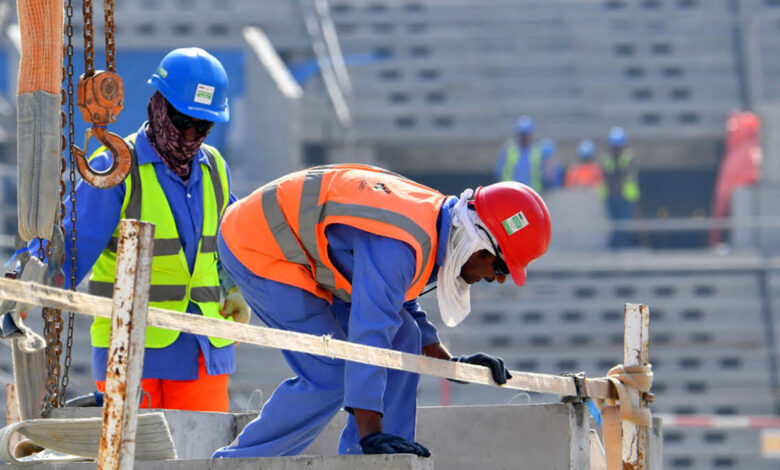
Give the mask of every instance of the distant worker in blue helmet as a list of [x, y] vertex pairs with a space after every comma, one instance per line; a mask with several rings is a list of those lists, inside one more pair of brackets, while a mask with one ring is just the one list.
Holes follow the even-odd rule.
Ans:
[[542, 158], [541, 149], [533, 144], [533, 136], [534, 125], [530, 117], [524, 115], [519, 117], [515, 125], [515, 134], [513, 138], [507, 140], [500, 152], [496, 169], [496, 176], [498, 181], [517, 181], [530, 186], [538, 192], [542, 191], [544, 185], [542, 171]]
[[580, 142], [577, 149], [577, 162], [570, 166], [566, 171], [565, 186], [570, 188], [573, 187], [580, 187], [601, 188], [604, 182], [603, 173], [601, 166], [596, 160], [596, 150], [593, 141], [589, 139], [585, 139]]
[[549, 137], [545, 137], [540, 144], [541, 161], [542, 179], [542, 188], [546, 190], [562, 187], [564, 178], [564, 168], [560, 160], [557, 156], [557, 147], [555, 141]]
[[[76, 250], [76, 284], [91, 271], [89, 293], [111, 297], [115, 278], [118, 225], [121, 218], [138, 219], [155, 223], [155, 232], [149, 305], [190, 314], [245, 323], [249, 320], [249, 307], [226, 275], [218, 271], [216, 235], [220, 219], [228, 205], [237, 199], [231, 194], [229, 169], [219, 150], [203, 142], [216, 123], [229, 121], [228, 77], [220, 61], [201, 48], [180, 48], [165, 55], [148, 81], [154, 91], [147, 105], [147, 119], [136, 132], [125, 138], [132, 150], [131, 170], [124, 183], [109, 189], [97, 189], [80, 180], [76, 188], [76, 203], [78, 236], [74, 246], [67, 236], [64, 272], [71, 271], [70, 251]], [[142, 381], [142, 407], [229, 412], [228, 375], [235, 370], [233, 341], [152, 327], [147, 327]], [[105, 390], [106, 366], [111, 325], [109, 319], [95, 318], [91, 327], [93, 377], [100, 392]], [[91, 157], [91, 165], [99, 172], [110, 167], [111, 155], [101, 147]], [[70, 232], [72, 224], [69, 212], [63, 219], [66, 233]], [[69, 288], [70, 280], [66, 275], [65, 288]]]
[[[638, 171], [631, 151], [627, 146], [627, 135], [624, 129], [620, 127], [613, 127], [610, 131], [608, 137], [608, 152], [600, 158], [604, 177], [601, 193], [606, 202], [609, 215], [613, 221], [629, 220], [635, 218], [640, 194], [638, 182]], [[610, 248], [622, 248], [635, 245], [637, 237], [631, 232], [614, 228], [609, 241]]]

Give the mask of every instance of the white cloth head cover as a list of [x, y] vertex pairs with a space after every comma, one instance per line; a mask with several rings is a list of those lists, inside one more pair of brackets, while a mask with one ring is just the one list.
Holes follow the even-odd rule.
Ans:
[[495, 255], [489, 236], [485, 230], [478, 229], [477, 225], [484, 226], [475, 210], [469, 210], [467, 204], [473, 193], [473, 189], [467, 188], [461, 194], [459, 200], [451, 210], [450, 228], [444, 261], [437, 278], [437, 299], [440, 312], [443, 321], [448, 327], [453, 327], [460, 323], [470, 312], [470, 285], [460, 277], [461, 268], [473, 254], [481, 250], [486, 249]]

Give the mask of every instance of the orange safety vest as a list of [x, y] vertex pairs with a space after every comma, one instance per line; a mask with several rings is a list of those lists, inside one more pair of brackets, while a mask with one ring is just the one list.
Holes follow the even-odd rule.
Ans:
[[406, 293], [406, 301], [416, 298], [423, 290], [433, 270], [438, 243], [437, 218], [446, 195], [381, 168], [355, 164], [341, 164], [316, 167], [286, 175], [259, 188], [249, 196], [229, 206], [221, 222], [220, 231], [229, 248], [242, 264], [258, 276], [301, 288], [332, 303], [333, 295], [346, 302], [351, 302], [352, 285], [335, 267], [329, 257], [326, 229], [330, 224], [344, 224], [370, 233], [403, 241], [414, 249], [416, 257], [415, 275]]
[[573, 166], [567, 171], [565, 182], [566, 187], [582, 186], [587, 187], [599, 187], [603, 182], [603, 173], [599, 164], [595, 162], [591, 162], [589, 163], [584, 163]]

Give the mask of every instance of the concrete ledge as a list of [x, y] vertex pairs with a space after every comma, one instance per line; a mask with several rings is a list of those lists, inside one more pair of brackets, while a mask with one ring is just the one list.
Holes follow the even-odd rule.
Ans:
[[[539, 470], [578, 469], [588, 469], [590, 453], [587, 420], [587, 411], [583, 405], [553, 404], [531, 405], [418, 407], [417, 420], [417, 441], [424, 445], [430, 450], [438, 468], [453, 470], [489, 469], [493, 470], [523, 468]], [[341, 430], [345, 423], [346, 413], [340, 412], [305, 453], [315, 455], [332, 455], [336, 453]], [[243, 427], [245, 417], [238, 416], [238, 429]]]
[[[397, 454], [395, 455], [384, 455], [316, 456], [281, 457], [267, 458], [215, 459], [179, 460], [173, 461], [135, 462], [135, 468], [146, 470], [267, 470], [292, 470], [307, 469], [328, 470], [363, 469], [392, 470], [434, 470], [432, 458], [422, 458], [410, 455]], [[96, 468], [96, 463], [67, 463], [57, 464], [47, 463], [47, 464], [3, 466], [4, 469], [51, 470], [92, 470]]]

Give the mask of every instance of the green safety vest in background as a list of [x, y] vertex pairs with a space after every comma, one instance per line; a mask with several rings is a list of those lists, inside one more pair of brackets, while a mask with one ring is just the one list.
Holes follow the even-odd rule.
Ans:
[[[520, 149], [514, 139], [510, 139], [505, 145], [506, 151], [506, 158], [504, 166], [501, 173], [501, 181], [513, 181], [515, 170], [520, 158]], [[541, 152], [537, 146], [533, 146], [529, 151], [530, 179], [531, 177], [530, 186], [538, 192], [541, 192], [543, 188], [541, 162]]]
[[[171, 310], [185, 312], [190, 301], [197, 304], [204, 317], [224, 319], [220, 313], [220, 286], [217, 266], [216, 237], [219, 222], [227, 206], [229, 195], [227, 175], [224, 161], [216, 148], [203, 144], [210, 165], [201, 164], [203, 196], [203, 229], [194, 266], [194, 271], [190, 273], [170, 206], [158, 180], [152, 162], [138, 166], [134, 144], [136, 138], [134, 134], [126, 139], [131, 145], [133, 155], [130, 176], [125, 180], [126, 190], [121, 212], [121, 218], [138, 219], [156, 224], [155, 229], [149, 306]], [[119, 226], [93, 267], [89, 285], [89, 293], [97, 295], [112, 297], [115, 279], [117, 243], [119, 232]], [[180, 331], [151, 327], [146, 327], [146, 348], [161, 348], [169, 346], [178, 338]], [[111, 320], [104, 318], [95, 318], [91, 327], [91, 344], [95, 347], [109, 347]], [[222, 347], [232, 344], [231, 340], [209, 337], [211, 344], [216, 347]], [[104, 150], [98, 148], [93, 157]]]
[[630, 168], [633, 158], [631, 151], [627, 149], [623, 151], [618, 159], [617, 168], [611, 155], [603, 155], [601, 158], [601, 163], [605, 177], [604, 182], [601, 187], [601, 194], [604, 199], [608, 196], [608, 192], [607, 175], [613, 175], [618, 169], [628, 173], [621, 189], [622, 197], [626, 200], [632, 202], [638, 201], [640, 197], [639, 184], [638, 186], [636, 171]]

